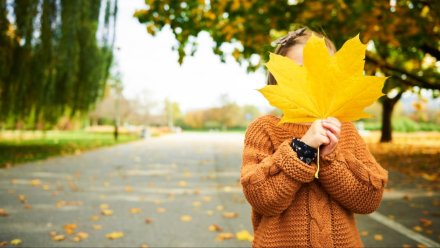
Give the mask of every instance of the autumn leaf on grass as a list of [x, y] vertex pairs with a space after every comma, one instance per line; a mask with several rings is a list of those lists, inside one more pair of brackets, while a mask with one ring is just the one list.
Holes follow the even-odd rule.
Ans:
[[76, 228], [77, 228], [77, 225], [75, 224], [67, 224], [63, 226], [64, 229], [67, 234], [72, 234], [74, 233]]
[[342, 122], [357, 120], [361, 118], [368, 118], [372, 116], [362, 111], [383, 95], [382, 88], [387, 77], [369, 76], [364, 75], [364, 69], [366, 45], [361, 43], [358, 35], [348, 40], [334, 55], [330, 55], [323, 39], [313, 34], [305, 44], [303, 52], [303, 66], [297, 64], [289, 58], [281, 55], [270, 53], [269, 61], [265, 64], [276, 80], [278, 85], [268, 85], [259, 90], [269, 102], [272, 105], [282, 110], [284, 114], [279, 123], [312, 122], [317, 119], [324, 119], [331, 116], [335, 117]]
[[223, 217], [228, 218], [236, 218], [238, 217], [238, 213], [234, 212], [224, 212], [223, 215]]
[[1, 217], [5, 217], [9, 216], [9, 214], [5, 209], [1, 208], [0, 209], [0, 215]]
[[139, 208], [131, 208], [130, 211], [131, 214], [137, 214], [141, 213], [141, 209]]

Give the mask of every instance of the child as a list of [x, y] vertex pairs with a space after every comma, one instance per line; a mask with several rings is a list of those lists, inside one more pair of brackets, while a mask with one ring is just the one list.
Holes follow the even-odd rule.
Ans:
[[[254, 234], [253, 247], [363, 247], [355, 222], [354, 214], [370, 214], [379, 207], [382, 198], [383, 190], [388, 181], [388, 172], [379, 165], [368, 149], [366, 144], [352, 122], [340, 122], [337, 118], [330, 117], [324, 120], [317, 120], [311, 123], [286, 123], [278, 125], [280, 118], [272, 115], [266, 115], [256, 119], [248, 126], [245, 136], [240, 180], [245, 197], [252, 207], [251, 217]], [[278, 40], [279, 45], [274, 53], [286, 56], [301, 65], [303, 47], [313, 31], [307, 28], [301, 28]], [[319, 180], [314, 177], [316, 170], [316, 156], [318, 147], [320, 147], [320, 163]], [[331, 54], [336, 50], [332, 42], [325, 37], [326, 44]], [[276, 84], [274, 77], [269, 73], [268, 84]], [[314, 32], [319, 38], [324, 36]]]

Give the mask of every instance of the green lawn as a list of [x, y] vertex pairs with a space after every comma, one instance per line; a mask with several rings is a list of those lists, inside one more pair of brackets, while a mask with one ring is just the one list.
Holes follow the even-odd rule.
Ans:
[[108, 146], [136, 140], [139, 136], [124, 134], [120, 134], [118, 142], [114, 141], [113, 133], [93, 133], [82, 131], [48, 131], [45, 133], [38, 131], [34, 132], [30, 131], [24, 131], [20, 132], [14, 131], [0, 132], [0, 168], [13, 165], [19, 163], [43, 159], [54, 156], [79, 153], [85, 150], [91, 149], [104, 146]]

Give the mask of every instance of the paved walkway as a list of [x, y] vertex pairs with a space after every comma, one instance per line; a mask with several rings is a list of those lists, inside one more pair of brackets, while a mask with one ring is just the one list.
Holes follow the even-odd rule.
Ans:
[[[21, 246], [44, 247], [207, 247], [250, 247], [250, 241], [237, 239], [235, 234], [241, 232], [243, 239], [247, 236], [245, 230], [252, 234], [250, 218], [250, 207], [243, 196], [239, 182], [243, 134], [188, 133], [167, 136], [88, 152], [78, 155], [55, 158], [39, 162], [24, 164], [8, 169], [0, 170], [0, 208], [5, 211], [0, 218], [0, 241], [22, 240]], [[438, 191], [417, 187], [418, 183], [393, 171], [391, 179], [407, 184], [391, 182], [380, 209], [372, 215], [358, 216], [358, 226], [366, 247], [395, 247], [425, 245], [438, 245], [440, 232], [439, 197]]]

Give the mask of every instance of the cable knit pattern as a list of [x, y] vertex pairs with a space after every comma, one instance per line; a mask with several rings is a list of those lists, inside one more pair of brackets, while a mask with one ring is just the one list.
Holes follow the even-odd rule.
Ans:
[[246, 198], [252, 208], [251, 217], [254, 234], [253, 247], [359, 247], [363, 246], [359, 236], [354, 217], [354, 213], [366, 214], [375, 211], [381, 202], [383, 190], [388, 180], [388, 172], [379, 165], [369, 151], [366, 144], [351, 121], [342, 123], [341, 132], [338, 144], [333, 152], [320, 158], [320, 170], [319, 179], [314, 179], [314, 174], [317, 168], [315, 162], [309, 165], [300, 160], [295, 152], [289, 145], [293, 138], [301, 138], [311, 125], [290, 123], [278, 124], [280, 118], [270, 115], [266, 115], [255, 120], [249, 125], [246, 131], [243, 152], [240, 181]]

